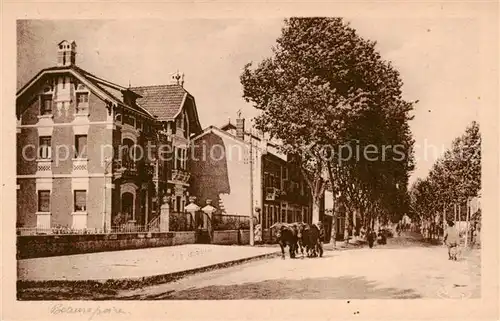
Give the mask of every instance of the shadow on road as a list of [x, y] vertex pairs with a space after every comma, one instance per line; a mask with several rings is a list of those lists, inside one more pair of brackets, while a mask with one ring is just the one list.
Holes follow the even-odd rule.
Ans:
[[178, 291], [169, 291], [165, 293], [150, 295], [140, 295], [118, 298], [124, 300], [230, 300], [253, 299], [416, 299], [421, 298], [421, 295], [411, 289], [381, 288], [377, 286], [376, 282], [369, 281], [362, 277], [339, 277], [337, 278], [308, 278], [300, 280], [292, 280], [284, 279], [229, 285], [210, 286], [198, 288], [194, 288]]

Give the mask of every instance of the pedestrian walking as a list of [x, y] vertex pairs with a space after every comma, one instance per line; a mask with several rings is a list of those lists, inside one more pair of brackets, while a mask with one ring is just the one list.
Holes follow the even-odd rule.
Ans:
[[257, 243], [262, 243], [262, 226], [261, 224], [257, 224], [255, 227], [254, 234], [254, 242]]
[[325, 240], [325, 236], [326, 232], [323, 223], [320, 221], [316, 224], [319, 230], [319, 238], [318, 251], [321, 258], [323, 254], [323, 245]]
[[374, 244], [376, 238], [376, 234], [370, 227], [367, 232], [367, 239], [369, 247], [372, 248]]
[[457, 260], [457, 256], [459, 241], [459, 235], [457, 230], [454, 226], [454, 222], [448, 219], [447, 223], [448, 227], [446, 229], [444, 233], [444, 237], [443, 242], [447, 245], [448, 249], [449, 260]]

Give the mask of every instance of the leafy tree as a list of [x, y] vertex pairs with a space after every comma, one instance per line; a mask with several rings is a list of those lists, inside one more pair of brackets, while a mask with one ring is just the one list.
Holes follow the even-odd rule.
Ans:
[[[390, 200], [401, 193], [393, 190], [397, 182], [402, 188], [406, 186], [409, 171], [413, 168], [412, 159], [413, 142], [408, 124], [413, 103], [404, 101], [401, 96], [402, 82], [398, 73], [389, 62], [384, 61], [375, 49], [376, 43], [362, 38], [349, 25], [339, 18], [292, 18], [286, 20], [272, 56], [261, 61], [255, 69], [247, 63], [241, 76], [244, 98], [262, 112], [256, 119], [256, 127], [283, 141], [283, 151], [300, 156], [304, 174], [313, 192], [314, 203], [319, 204], [326, 185], [325, 172], [331, 184], [333, 195], [341, 194], [340, 199], [350, 211], [372, 212], [383, 209], [388, 213]], [[363, 150], [370, 145], [378, 147], [379, 159], [375, 161], [354, 155], [345, 155], [359, 147]], [[400, 161], [394, 161], [396, 150], [388, 149], [384, 160], [379, 157], [384, 145], [399, 146], [405, 157]], [[315, 220], [319, 218], [319, 213], [316, 205], [312, 215]], [[390, 195], [384, 195], [384, 191], [390, 191]]]
[[412, 201], [412, 207], [419, 215], [423, 219], [432, 219], [436, 213], [446, 209], [450, 209], [453, 204], [463, 204], [468, 198], [480, 196], [481, 176], [481, 139], [478, 122], [473, 121], [466, 129], [464, 134], [454, 140], [450, 149], [445, 152], [443, 156], [436, 161], [431, 170], [427, 178], [416, 181], [412, 187], [411, 191]]

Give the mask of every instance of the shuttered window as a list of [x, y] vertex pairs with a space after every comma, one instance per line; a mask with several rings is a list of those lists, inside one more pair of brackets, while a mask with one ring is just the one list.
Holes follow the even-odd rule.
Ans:
[[39, 191], [38, 192], [38, 211], [41, 212], [50, 212], [50, 191], [48, 190], [41, 190]]
[[74, 193], [74, 210], [75, 212], [86, 211], [87, 207], [86, 204], [87, 196], [87, 192], [84, 190], [75, 190]]

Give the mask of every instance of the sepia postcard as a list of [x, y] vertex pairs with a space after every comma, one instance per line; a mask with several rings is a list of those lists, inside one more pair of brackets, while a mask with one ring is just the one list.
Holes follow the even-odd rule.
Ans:
[[498, 319], [498, 78], [498, 6], [496, 2], [359, 2], [277, 3], [168, 2], [54, 3], [30, 2], [5, 2], [2, 26], [2, 99], [2, 319], [9, 320], [315, 320]]

